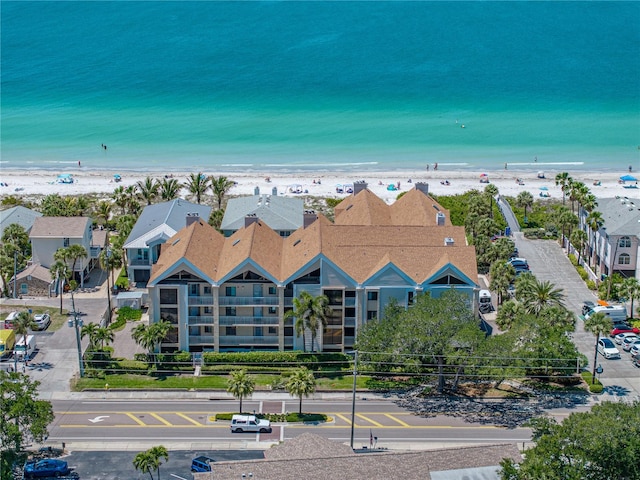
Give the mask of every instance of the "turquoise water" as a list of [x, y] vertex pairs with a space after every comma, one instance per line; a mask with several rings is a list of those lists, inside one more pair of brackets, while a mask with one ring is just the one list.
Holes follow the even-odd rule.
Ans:
[[1, 167], [60, 169], [81, 161], [83, 166], [98, 169], [224, 171], [411, 169], [438, 162], [441, 169], [502, 169], [506, 161], [512, 168], [626, 171], [629, 165], [640, 169], [640, 2], [631, 2], [153, 2], [1, 2]]

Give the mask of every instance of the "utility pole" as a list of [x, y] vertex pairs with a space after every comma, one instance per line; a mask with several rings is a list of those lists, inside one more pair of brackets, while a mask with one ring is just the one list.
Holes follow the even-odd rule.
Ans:
[[80, 328], [82, 325], [82, 320], [78, 319], [78, 315], [75, 306], [73, 291], [71, 291], [72, 306], [73, 312], [73, 318], [68, 321], [68, 326], [75, 328], [76, 340], [79, 365], [79, 373], [81, 378], [84, 377], [84, 370], [82, 354], [82, 349], [79, 326]]
[[16, 299], [17, 297], [17, 246], [14, 250], [14, 267], [13, 288], [13, 298]]
[[350, 445], [353, 450], [354, 442], [354, 436], [355, 414], [356, 393], [357, 379], [358, 352], [356, 349], [354, 352], [353, 384], [352, 393], [352, 403], [351, 422]]

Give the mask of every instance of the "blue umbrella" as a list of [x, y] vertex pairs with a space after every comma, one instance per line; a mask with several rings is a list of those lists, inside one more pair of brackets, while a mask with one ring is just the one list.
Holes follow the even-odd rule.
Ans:
[[548, 187], [547, 186], [543, 186], [539, 188], [540, 190], [547, 191], [548, 189]]
[[625, 181], [637, 181], [637, 178], [636, 178], [631, 175], [627, 175], [629, 174], [622, 176], [621, 175], [620, 180]]

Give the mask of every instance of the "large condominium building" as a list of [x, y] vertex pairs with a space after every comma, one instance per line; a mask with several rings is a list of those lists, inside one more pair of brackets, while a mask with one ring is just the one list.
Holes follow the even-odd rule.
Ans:
[[447, 211], [428, 195], [428, 184], [418, 184], [390, 206], [366, 188], [366, 183], [356, 183], [354, 193], [336, 206], [334, 223], [323, 216], [305, 212], [303, 226], [284, 238], [255, 215], [248, 216], [244, 226], [227, 238], [201, 220], [181, 230], [166, 242], [148, 283], [151, 321], [168, 320], [173, 327], [161, 347], [162, 351], [206, 351], [311, 349], [311, 335], [296, 336], [293, 319], [285, 319], [285, 313], [292, 308], [293, 300], [303, 291], [328, 297], [331, 310], [327, 326], [318, 334], [314, 348], [327, 352], [352, 349], [359, 327], [381, 316], [386, 305], [393, 301], [406, 307], [411, 305], [415, 296], [425, 291], [437, 297], [442, 291], [453, 287], [469, 295], [470, 308], [478, 295], [475, 248], [467, 244], [463, 227], [452, 226]]

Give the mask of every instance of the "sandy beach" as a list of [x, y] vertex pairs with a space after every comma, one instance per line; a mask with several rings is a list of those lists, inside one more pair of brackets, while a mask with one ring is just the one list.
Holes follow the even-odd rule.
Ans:
[[[215, 172], [216, 176], [223, 175], [238, 183], [230, 190], [229, 195], [251, 195], [258, 187], [261, 193], [272, 194], [275, 188], [278, 195], [308, 195], [339, 198], [348, 195], [348, 188], [338, 193], [337, 186], [363, 180], [367, 182], [369, 189], [388, 203], [392, 203], [400, 192], [410, 190], [415, 182], [425, 182], [429, 184], [429, 191], [435, 195], [457, 194], [473, 189], [483, 189], [487, 184], [480, 181], [483, 172], [457, 171], [423, 171], [409, 172], [362, 172], [359, 176], [338, 172], [332, 174], [311, 172], [291, 174], [267, 174], [228, 172]], [[79, 167], [65, 172], [73, 176], [74, 182], [70, 184], [57, 183], [57, 173], [46, 170], [13, 170], [3, 169], [0, 175], [0, 196], [13, 195], [27, 196], [52, 194], [71, 195], [94, 193], [108, 196], [119, 186], [128, 187], [149, 176], [162, 180], [164, 173], [143, 173], [123, 172], [120, 182], [115, 182], [113, 174]], [[562, 193], [559, 186], [554, 185], [557, 172], [545, 172], [545, 178], [538, 178], [538, 173], [534, 171], [505, 170], [488, 172], [489, 182], [495, 185], [501, 194], [507, 196], [516, 196], [523, 191], [530, 191], [536, 199], [562, 199]], [[569, 173], [573, 178], [586, 184], [597, 198], [609, 198], [617, 196], [640, 199], [640, 188], [624, 188], [624, 186], [635, 186], [636, 182], [619, 183], [620, 174], [579, 171]], [[173, 178], [184, 184], [190, 172], [173, 172]], [[181, 196], [187, 196], [186, 190], [181, 190]], [[390, 185], [395, 186], [397, 190], [389, 190]]]

